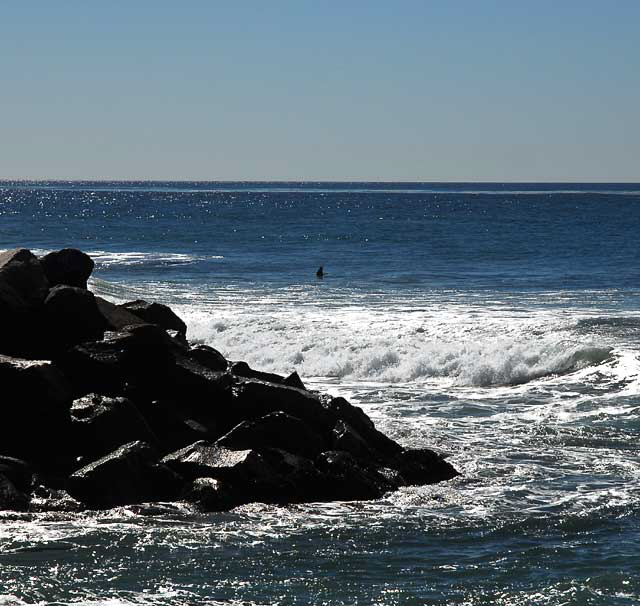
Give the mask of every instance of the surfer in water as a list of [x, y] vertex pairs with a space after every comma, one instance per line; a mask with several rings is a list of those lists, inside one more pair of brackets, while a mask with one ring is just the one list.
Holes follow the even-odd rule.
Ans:
[[324, 275], [323, 266], [320, 266], [317, 271], [316, 273], [316, 277], [319, 279], [323, 279]]

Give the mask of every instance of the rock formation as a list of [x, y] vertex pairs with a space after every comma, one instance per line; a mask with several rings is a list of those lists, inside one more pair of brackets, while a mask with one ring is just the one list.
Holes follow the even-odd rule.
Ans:
[[311, 501], [374, 499], [403, 486], [435, 483], [459, 475], [454, 468], [433, 450], [407, 450], [377, 430], [365, 413], [345, 400], [307, 390], [296, 372], [287, 377], [255, 370], [243, 361], [230, 362], [214, 348], [188, 343], [185, 323], [167, 306], [138, 300], [120, 306], [97, 297], [85, 288], [94, 262], [83, 252], [67, 248], [38, 259], [26, 248], [0, 253], [0, 383], [3, 392], [0, 407], [0, 509], [43, 511], [109, 507], [153, 501], [190, 501], [204, 510], [223, 510], [248, 502], [287, 503]]

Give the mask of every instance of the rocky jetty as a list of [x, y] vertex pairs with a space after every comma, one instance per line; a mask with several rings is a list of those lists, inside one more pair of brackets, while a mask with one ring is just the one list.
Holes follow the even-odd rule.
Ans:
[[0, 510], [83, 510], [158, 501], [189, 501], [204, 510], [224, 510], [247, 502], [286, 503], [313, 501], [375, 499], [402, 486], [429, 484], [456, 477], [457, 471], [433, 450], [407, 450], [377, 430], [365, 413], [345, 400], [307, 390], [297, 373], [285, 377], [252, 369], [244, 362], [231, 362], [210, 346], [189, 344], [185, 323], [166, 305], [138, 300], [119, 306], [94, 295], [86, 287], [94, 262], [83, 252], [68, 248], [38, 258], [25, 248], [0, 253]]

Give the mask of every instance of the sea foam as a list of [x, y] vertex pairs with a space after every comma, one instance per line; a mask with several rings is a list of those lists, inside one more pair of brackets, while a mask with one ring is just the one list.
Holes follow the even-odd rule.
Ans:
[[365, 380], [392, 383], [441, 380], [457, 385], [483, 387], [497, 385], [514, 385], [549, 376], [568, 373], [603, 363], [610, 357], [612, 348], [579, 338], [567, 330], [551, 330], [529, 323], [510, 323], [502, 319], [444, 314], [428, 319], [421, 313], [411, 312], [393, 315], [363, 311], [328, 313], [302, 309], [273, 312], [241, 313], [230, 310], [199, 311], [186, 307], [181, 310], [189, 326], [189, 337], [216, 347], [231, 359], [243, 359], [258, 368], [283, 373], [296, 369], [302, 376]]

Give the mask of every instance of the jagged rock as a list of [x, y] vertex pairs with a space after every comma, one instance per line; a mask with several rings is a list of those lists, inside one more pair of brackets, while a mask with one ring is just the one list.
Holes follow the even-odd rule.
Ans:
[[404, 485], [418, 485], [431, 484], [450, 479], [460, 475], [451, 464], [444, 460], [442, 456], [429, 449], [409, 449], [403, 451], [394, 458], [390, 466], [398, 471], [404, 480]]
[[216, 445], [236, 450], [273, 448], [308, 457], [316, 457], [325, 447], [324, 440], [305, 423], [299, 419], [285, 413], [278, 411], [252, 421], [244, 421], [216, 441]]
[[184, 355], [177, 355], [175, 359], [175, 365], [172, 369], [164, 395], [180, 403], [184, 415], [197, 421], [208, 427], [221, 425], [221, 434], [226, 428], [225, 422], [232, 396], [233, 377], [229, 373], [213, 371], [196, 361]]
[[21, 511], [26, 511], [29, 506], [29, 497], [25, 494], [16, 488], [12, 481], [7, 478], [4, 474], [0, 473], [0, 510]]
[[107, 326], [104, 318], [98, 308], [94, 296], [90, 291], [80, 288], [63, 285], [58, 285], [51, 289], [44, 302], [44, 311], [52, 352], [63, 351], [74, 345], [87, 341], [101, 339]]
[[[315, 467], [311, 460], [277, 449], [266, 449], [259, 451], [229, 451], [221, 453], [219, 448], [205, 454], [204, 458], [218, 461], [221, 456], [224, 460], [223, 467], [213, 469], [198, 467], [192, 460], [193, 468], [180, 467], [183, 471], [194, 474], [205, 471], [208, 476], [195, 478], [185, 495], [186, 500], [196, 503], [201, 509], [209, 511], [225, 509], [241, 504], [253, 502], [276, 503], [308, 502], [321, 499], [325, 478]], [[205, 447], [199, 446], [196, 457], [201, 458]], [[196, 458], [192, 453], [186, 457]]]
[[208, 477], [203, 477], [194, 479], [183, 494], [183, 499], [194, 504], [203, 511], [225, 511], [241, 503], [222, 481]]
[[93, 271], [94, 263], [90, 256], [77, 249], [70, 248], [66, 248], [61, 250], [49, 253], [41, 258], [40, 262], [49, 281], [52, 286], [60, 284], [86, 289], [87, 287], [87, 281]]
[[325, 478], [322, 489], [322, 500], [336, 500], [340, 501], [355, 500], [367, 500], [380, 498], [387, 492], [393, 490], [398, 487], [385, 476], [362, 460], [358, 460], [349, 453], [340, 451], [328, 451], [320, 455], [315, 462], [317, 468], [323, 473]]
[[368, 416], [358, 407], [352, 405], [343, 398], [339, 397], [323, 402], [325, 408], [335, 419], [344, 421], [369, 447], [372, 453], [382, 460], [395, 456], [402, 452], [403, 448], [393, 440], [388, 437], [376, 429], [374, 424]]
[[171, 349], [170, 337], [161, 328], [151, 325], [130, 326], [124, 331], [106, 333], [101, 341], [83, 343], [70, 349], [58, 358], [57, 362], [74, 385], [76, 395], [80, 396], [94, 392], [112, 396], [123, 395], [127, 384], [135, 385], [146, 392], [152, 397], [162, 395], [173, 372], [175, 365], [175, 359]]
[[211, 370], [202, 364], [186, 356], [178, 356], [176, 359], [176, 367], [174, 373], [174, 379], [177, 386], [178, 393], [183, 396], [187, 395], [198, 398], [215, 398], [228, 393], [233, 381], [232, 377], [226, 372], [215, 371]]
[[268, 469], [259, 453], [253, 450], [232, 450], [222, 447], [218, 447], [204, 441], [200, 441], [164, 457], [162, 462], [185, 478], [192, 480], [199, 477], [209, 477], [234, 483], [246, 481], [250, 478], [264, 474]]
[[261, 456], [266, 466], [266, 471], [245, 486], [243, 498], [247, 502], [258, 501], [268, 503], [276, 503], [283, 504], [297, 502], [307, 502], [323, 500], [325, 495], [324, 490], [328, 477], [319, 471], [311, 460], [279, 449], [266, 449], [261, 451]]
[[157, 446], [158, 441], [145, 420], [133, 403], [122, 397], [111, 398], [106, 396], [95, 394], [90, 394], [73, 402], [70, 413], [75, 443], [76, 452], [93, 460], [109, 453], [123, 444], [138, 440]]
[[19, 490], [26, 493], [30, 491], [33, 477], [33, 471], [30, 465], [23, 460], [12, 457], [0, 455], [0, 475], [4, 475]]
[[[45, 486], [35, 490], [31, 510], [75, 511], [85, 506], [106, 507], [177, 498], [180, 494], [203, 509], [221, 509], [254, 501], [278, 503], [376, 498], [403, 485], [433, 483], [459, 475], [452, 466], [431, 450], [406, 450], [376, 429], [368, 415], [343, 399], [309, 393], [295, 371], [287, 377], [255, 370], [244, 362], [229, 363], [219, 351], [204, 345], [189, 347], [185, 324], [169, 307], [139, 300], [119, 306], [91, 294], [85, 287], [94, 262], [82, 252], [70, 248], [45, 256], [40, 263], [26, 248], [0, 254], [0, 353], [0, 380], [4, 397], [0, 410], [0, 504], [20, 509], [28, 507], [30, 486], [40, 478]], [[44, 355], [53, 357], [54, 363], [36, 359]], [[55, 490], [67, 483], [70, 494]], [[191, 482], [186, 490], [183, 476]]]
[[339, 420], [333, 430], [331, 438], [331, 446], [332, 450], [345, 451], [357, 458], [368, 460], [375, 456], [366, 442], [349, 424]]
[[294, 371], [283, 380], [283, 384], [292, 387], [299, 389], [306, 390], [306, 388], [304, 384], [296, 371]]
[[176, 330], [181, 336], [186, 336], [187, 327], [183, 320], [178, 317], [168, 306], [154, 302], [150, 303], [143, 300], [137, 300], [125, 303], [120, 306], [148, 323], [155, 324], [167, 330]]
[[68, 483], [68, 491], [71, 496], [93, 508], [104, 508], [150, 501], [175, 500], [180, 494], [183, 484], [182, 479], [164, 464], [158, 463], [158, 457], [153, 448], [144, 442], [136, 441], [122, 446], [112, 453], [82, 468], [70, 476]]
[[137, 402], [137, 406], [154, 434], [158, 439], [159, 447], [163, 454], [170, 453], [201, 440], [209, 441], [214, 440], [220, 435], [212, 421], [205, 425], [185, 415], [179, 404], [170, 400], [154, 400], [149, 402]]
[[210, 370], [223, 372], [227, 370], [229, 364], [222, 354], [212, 347], [205, 345], [197, 345], [190, 348], [188, 355], [192, 360], [194, 360]]
[[148, 323], [125, 309], [98, 296], [94, 297], [99, 310], [107, 324], [107, 329], [113, 331], [119, 331], [131, 326], [146, 324]]
[[234, 425], [243, 421], [256, 419], [276, 411], [282, 411], [307, 423], [321, 432], [330, 431], [335, 423], [335, 418], [332, 412], [324, 408], [319, 397], [309, 392], [287, 386], [251, 379], [242, 380], [236, 390], [236, 394], [229, 412], [231, 418], [235, 421]]
[[166, 333], [176, 342], [180, 344], [185, 347], [189, 347], [189, 342], [183, 334], [178, 331], [170, 329], [166, 329]]
[[0, 382], [3, 392], [3, 399], [0, 411], [0, 446], [4, 454], [23, 459], [31, 463], [38, 462], [52, 464], [69, 448], [69, 416], [68, 412], [71, 401], [71, 387], [57, 367], [52, 362], [19, 359], [0, 355]]
[[272, 373], [263, 372], [252, 369], [245, 361], [239, 361], [231, 364], [230, 370], [233, 375], [244, 378], [253, 379], [279, 384], [283, 384], [284, 380], [282, 376]]
[[43, 326], [39, 311], [48, 291], [49, 284], [37, 258], [27, 249], [17, 249], [0, 253], [0, 353], [34, 359], [42, 356], [44, 348], [42, 332]]
[[0, 293], [6, 293], [8, 301], [17, 306], [37, 307], [42, 303], [47, 295], [50, 285], [39, 261], [29, 250], [22, 248], [7, 251], [0, 253], [0, 283], [4, 287], [0, 289]]

